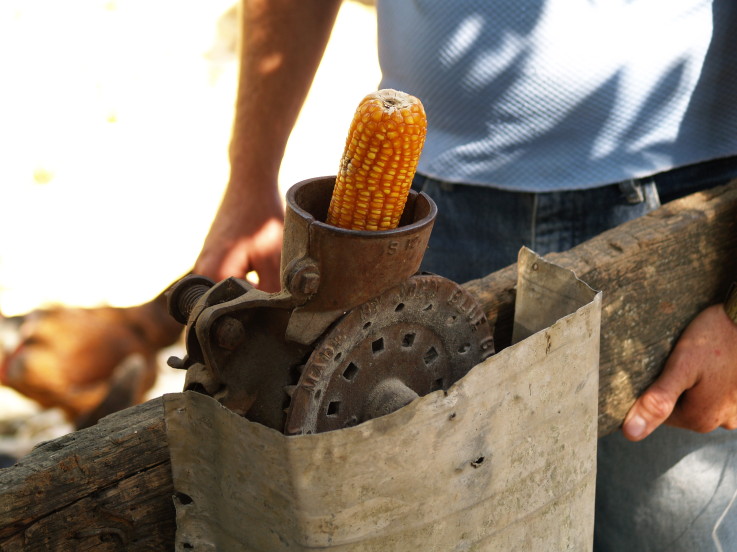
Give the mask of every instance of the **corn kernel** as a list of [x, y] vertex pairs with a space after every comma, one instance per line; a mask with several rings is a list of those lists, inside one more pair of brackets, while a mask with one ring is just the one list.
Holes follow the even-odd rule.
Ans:
[[356, 111], [349, 132], [329, 208], [327, 222], [338, 227], [359, 230], [383, 230], [397, 227], [402, 214], [424, 142], [427, 125], [424, 109], [419, 99], [402, 92], [389, 89], [370, 94], [363, 99]]

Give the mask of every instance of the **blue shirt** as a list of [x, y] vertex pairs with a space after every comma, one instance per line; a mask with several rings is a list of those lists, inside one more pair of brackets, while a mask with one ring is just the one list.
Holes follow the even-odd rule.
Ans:
[[403, 90], [420, 98], [428, 114], [428, 134], [418, 171], [442, 180], [526, 191], [546, 191], [589, 188], [664, 171], [674, 167], [737, 154], [737, 20], [737, 0], [378, 0], [379, 54], [383, 77], [381, 87]]

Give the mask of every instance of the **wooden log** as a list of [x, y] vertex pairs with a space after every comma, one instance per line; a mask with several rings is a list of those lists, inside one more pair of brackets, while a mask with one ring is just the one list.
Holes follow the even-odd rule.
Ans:
[[[607, 434], [617, 428], [635, 397], [656, 377], [675, 339], [693, 316], [707, 305], [721, 300], [730, 281], [737, 277], [737, 181], [729, 185], [676, 201], [640, 219], [611, 230], [567, 252], [548, 255], [551, 261], [573, 270], [582, 280], [603, 291], [602, 345], [600, 363], [599, 434]], [[174, 545], [175, 517], [169, 449], [166, 436], [163, 398], [106, 417], [97, 425], [41, 445], [13, 467], [0, 471], [0, 550], [172, 550]], [[494, 326], [497, 349], [505, 348], [511, 340], [516, 278], [516, 264], [465, 285], [479, 300]]]
[[172, 499], [173, 491], [168, 444], [165, 431], [163, 399], [159, 398], [104, 418], [98, 425], [43, 443], [12, 467], [0, 471], [0, 550], [29, 552], [53, 550], [78, 552], [88, 550], [173, 550], [175, 529], [175, 513]]
[[[573, 271], [579, 278], [603, 293], [600, 365], [599, 434], [604, 436], [620, 427], [626, 413], [636, 398], [659, 374], [674, 343], [689, 321], [706, 306], [722, 301], [731, 282], [737, 279], [737, 180], [728, 185], [692, 195], [667, 204], [645, 216], [619, 226], [567, 251], [546, 256], [549, 260]], [[497, 350], [507, 346], [511, 339], [516, 264], [464, 285], [476, 296], [493, 324]]]

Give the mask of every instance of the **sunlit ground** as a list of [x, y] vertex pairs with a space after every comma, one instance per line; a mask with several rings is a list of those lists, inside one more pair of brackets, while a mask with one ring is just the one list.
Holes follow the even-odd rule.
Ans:
[[[0, 247], [0, 311], [5, 315], [22, 314], [40, 306], [56, 303], [86, 306], [109, 304], [125, 306], [147, 301], [191, 267], [213, 216], [228, 175], [227, 151], [236, 83], [236, 21], [233, 0], [186, 2], [167, 0], [81, 0], [66, 3], [53, 0], [5, 0], [0, 3]], [[303, 178], [335, 173], [352, 113], [360, 99], [379, 84], [375, 45], [375, 16], [372, 8], [358, 2], [345, 2], [325, 57], [288, 149], [280, 178], [282, 191]], [[165, 377], [156, 392], [166, 390], [169, 380]]]

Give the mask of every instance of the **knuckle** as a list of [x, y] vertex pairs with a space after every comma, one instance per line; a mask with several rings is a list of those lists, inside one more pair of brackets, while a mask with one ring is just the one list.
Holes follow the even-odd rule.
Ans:
[[673, 403], [665, 396], [659, 393], [646, 393], [641, 397], [642, 403], [642, 407], [653, 417], [660, 420], [668, 417], [673, 409]]
[[702, 412], [694, 412], [684, 413], [682, 419], [684, 427], [698, 433], [704, 434], [712, 432], [720, 426], [719, 417], [712, 413]]
[[698, 421], [693, 424], [692, 428], [695, 432], [704, 434], [709, 433], [713, 431], [719, 427], [719, 424], [713, 421], [709, 420], [701, 420], [703, 421]]
[[737, 429], [737, 420], [732, 419], [727, 421], [721, 426], [722, 428], [729, 430], [733, 430]]

